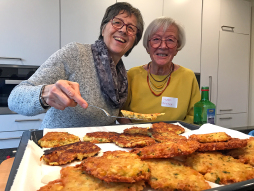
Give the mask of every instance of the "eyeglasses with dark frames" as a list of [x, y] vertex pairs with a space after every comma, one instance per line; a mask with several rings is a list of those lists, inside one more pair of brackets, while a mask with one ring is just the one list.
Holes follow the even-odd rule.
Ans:
[[165, 39], [164, 40], [158, 37], [154, 37], [149, 40], [150, 44], [153, 48], [157, 48], [161, 46], [162, 41], [165, 41], [166, 46], [171, 49], [176, 47], [178, 42], [178, 40], [173, 36], [169, 37], [168, 37]]
[[139, 30], [138, 29], [135, 25], [129, 24], [125, 24], [123, 20], [119, 18], [115, 17], [111, 20], [111, 22], [112, 26], [117, 29], [119, 30], [120, 29], [124, 26], [126, 26], [126, 30], [128, 35], [131, 36], [133, 36], [137, 34]]

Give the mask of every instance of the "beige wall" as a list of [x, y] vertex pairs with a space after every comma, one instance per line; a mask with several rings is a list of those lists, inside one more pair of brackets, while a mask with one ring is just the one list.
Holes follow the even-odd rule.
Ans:
[[250, 80], [249, 97], [249, 126], [254, 126], [254, 0], [252, 0], [252, 17], [251, 38], [251, 45], [250, 66]]

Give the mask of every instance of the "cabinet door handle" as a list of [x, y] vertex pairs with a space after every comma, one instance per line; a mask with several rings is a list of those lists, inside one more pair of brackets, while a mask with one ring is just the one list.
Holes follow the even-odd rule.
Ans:
[[220, 111], [232, 111], [232, 109], [220, 109]]
[[212, 89], [212, 76], [209, 76], [209, 92], [210, 96], [209, 94], [209, 99], [211, 102]]
[[223, 25], [222, 27], [221, 25], [221, 29], [224, 31], [234, 32], [234, 28], [236, 27], [227, 26]]
[[5, 84], [18, 84], [22, 82], [24, 80], [5, 80]]
[[220, 117], [222, 118], [218, 118], [221, 119], [232, 119], [232, 117]]
[[19, 132], [23, 131], [21, 132], [28, 131], [34, 131], [39, 129], [18, 129], [20, 130], [7, 131], [0, 131], [0, 133], [10, 132], [14, 133], [12, 132]]
[[22, 58], [14, 57], [0, 57], [0, 59], [9, 59], [22, 60]]
[[41, 119], [25, 119], [21, 120], [15, 119], [15, 122], [20, 122], [33, 121], [41, 121]]
[[16, 139], [20, 139], [21, 137], [22, 136], [18, 137], [14, 137], [4, 138], [0, 138], [0, 140], [5, 140]]

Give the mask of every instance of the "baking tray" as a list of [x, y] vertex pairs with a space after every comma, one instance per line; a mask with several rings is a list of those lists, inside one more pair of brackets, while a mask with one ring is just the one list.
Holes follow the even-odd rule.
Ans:
[[[37, 144], [38, 144], [38, 140], [43, 137], [43, 130], [37, 130], [33, 131], [25, 131], [22, 135], [22, 137], [17, 151], [15, 157], [9, 176], [6, 186], [5, 191], [9, 191], [10, 190], [12, 185], [21, 161], [27, 145], [28, 144], [28, 140], [32, 140]], [[206, 191], [243, 191], [254, 190], [254, 179], [250, 179], [252, 180], [249, 180], [224, 186], [209, 189]], [[183, 122], [181, 121], [165, 121], [163, 122], [170, 123], [179, 123], [185, 127], [191, 130], [195, 130], [199, 129], [200, 126]], [[151, 122], [154, 123], [156, 122]]]

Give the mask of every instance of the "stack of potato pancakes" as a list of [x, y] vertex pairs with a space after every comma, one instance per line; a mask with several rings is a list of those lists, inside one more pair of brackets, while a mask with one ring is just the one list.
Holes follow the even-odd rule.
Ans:
[[[146, 188], [167, 191], [172, 190], [185, 191], [196, 191], [210, 189], [209, 181], [218, 184], [229, 184], [248, 180], [254, 178], [254, 138], [244, 139], [233, 138], [224, 132], [220, 132], [205, 134], [194, 134], [188, 137], [181, 135], [186, 131], [182, 126], [162, 122], [153, 124], [151, 128], [132, 127], [125, 129], [122, 133], [110, 132], [94, 132], [85, 134], [82, 142], [77, 136], [69, 134], [59, 135], [65, 132], [51, 132], [45, 135], [38, 143], [41, 147], [48, 147], [41, 159], [45, 161], [47, 165], [61, 165], [69, 163], [78, 159], [81, 161], [78, 165], [63, 167], [60, 172], [61, 177], [40, 188], [39, 191], [76, 191], [80, 190], [117, 191], [140, 191]], [[118, 146], [120, 150], [103, 152], [99, 157], [97, 154], [100, 150], [100, 143], [112, 143]], [[124, 152], [122, 148], [127, 148]]]

